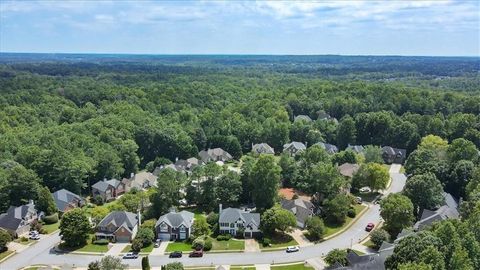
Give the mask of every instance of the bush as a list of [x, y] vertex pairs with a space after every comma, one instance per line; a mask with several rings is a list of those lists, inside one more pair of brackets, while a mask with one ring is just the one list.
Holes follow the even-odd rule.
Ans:
[[165, 267], [164, 269], [167, 270], [183, 270], [184, 268], [182, 263], [178, 262], [173, 262], [175, 263], [168, 263]]
[[213, 212], [212, 212], [210, 213], [209, 213], [206, 219], [207, 223], [213, 227], [217, 222], [219, 218], [219, 215]]
[[28, 238], [24, 236], [23, 235], [20, 239], [21, 242], [28, 242]]
[[141, 241], [143, 246], [141, 247], [145, 247], [151, 244], [153, 241], [155, 237], [154, 232], [150, 229], [152, 228], [140, 228], [137, 234], [135, 239], [137, 239]]
[[93, 240], [93, 244], [98, 245], [106, 245], [110, 242], [106, 239], [99, 239], [94, 241]]
[[132, 251], [136, 252], [140, 252], [140, 251], [143, 246], [143, 244], [141, 240], [139, 239], [134, 239], [132, 242], [132, 243], [131, 247]]
[[59, 218], [58, 213], [54, 213], [54, 214], [48, 216], [44, 216], [42, 219], [45, 224], [53, 224], [58, 222], [59, 220]]
[[150, 270], [151, 266], [150, 268], [149, 260], [148, 256], [146, 256], [142, 258], [142, 270]]
[[0, 229], [0, 251], [3, 251], [6, 247], [9, 242], [12, 241], [12, 238], [10, 234], [6, 231], [2, 229]]
[[203, 247], [203, 250], [208, 251], [212, 249], [212, 241], [211, 239], [207, 239], [207, 241], [206, 239]]
[[389, 233], [382, 229], [377, 229], [372, 232], [370, 238], [371, 236], [371, 241], [374, 243], [375, 247], [375, 248], [379, 248], [384, 241], [388, 241], [389, 237]]
[[354, 208], [350, 208], [347, 213], [347, 216], [351, 218], [354, 218], [356, 216], [356, 212]]
[[219, 235], [216, 237], [217, 241], [227, 241], [231, 239], [233, 237], [229, 234], [225, 234], [223, 235]]
[[203, 237], [199, 237], [195, 239], [192, 243], [192, 248], [197, 249], [195, 250], [203, 249], [205, 245], [205, 239], [204, 241]]
[[263, 238], [262, 243], [264, 247], [270, 246], [271, 244], [271, 239], [267, 238]]
[[342, 266], [346, 266], [348, 264], [347, 257], [347, 250], [333, 249], [327, 255], [324, 260], [328, 265], [333, 265], [336, 263], [338, 263], [342, 265]]
[[93, 199], [93, 201], [95, 204], [100, 206], [104, 204], [104, 200], [102, 196], [98, 195], [96, 195]]

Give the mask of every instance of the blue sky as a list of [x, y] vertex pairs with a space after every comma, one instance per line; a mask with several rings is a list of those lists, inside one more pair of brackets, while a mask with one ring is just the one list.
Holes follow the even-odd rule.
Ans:
[[0, 5], [0, 52], [140, 53], [145, 54], [302, 54], [421, 55], [480, 56], [480, 1], [281, 1], [85, 1], [11, 1], [1, 0]]

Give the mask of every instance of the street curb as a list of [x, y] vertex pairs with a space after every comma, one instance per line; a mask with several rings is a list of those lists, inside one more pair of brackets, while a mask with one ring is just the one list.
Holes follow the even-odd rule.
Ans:
[[322, 239], [322, 242], [326, 240], [328, 240], [335, 237], [349, 229], [352, 226], [363, 216], [368, 209], [370, 209], [370, 205], [366, 205], [368, 206], [362, 210], [348, 225], [339, 231], [333, 234]]
[[8, 255], [0, 260], [0, 264], [1, 263], [5, 261], [9, 258], [15, 255], [16, 254], [18, 253], [15, 251], [14, 251]]

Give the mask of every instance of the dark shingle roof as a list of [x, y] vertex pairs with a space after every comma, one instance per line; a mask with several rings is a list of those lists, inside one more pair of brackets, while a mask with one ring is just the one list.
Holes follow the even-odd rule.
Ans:
[[258, 226], [260, 225], [260, 214], [258, 213], [252, 213], [241, 210], [237, 208], [227, 208], [222, 210], [219, 217], [219, 222], [224, 223], [232, 223], [238, 220], [238, 219], [242, 219], [244, 220], [247, 225], [251, 222], [252, 222]]
[[338, 147], [332, 144], [330, 144], [322, 142], [317, 142], [319, 143], [315, 143], [314, 145], [318, 145], [327, 151], [328, 153], [333, 154], [338, 152]]
[[313, 210], [314, 206], [310, 201], [308, 201], [298, 198], [299, 199], [292, 200], [288, 200], [284, 199], [281, 201], [281, 205], [284, 209], [288, 210], [294, 214], [297, 220], [297, 222], [302, 224], [302, 226], [303, 226], [308, 218], [309, 217], [313, 214]]
[[458, 209], [458, 204], [451, 194], [443, 192], [444, 204], [435, 211], [426, 209], [423, 210], [420, 220], [414, 225], [414, 230], [420, 230], [424, 228], [433, 224], [434, 222], [449, 219], [458, 219], [460, 215]]
[[136, 226], [138, 222], [137, 215], [133, 213], [125, 211], [113, 211], [100, 221], [98, 225], [100, 227], [106, 227], [108, 224], [113, 223], [116, 227], [120, 227], [121, 225], [125, 223], [127, 227], [131, 230]]
[[160, 225], [163, 222], [167, 224], [171, 227], [176, 228], [180, 226], [180, 225], [184, 225], [185, 227], [189, 228], [193, 225], [194, 214], [188, 211], [182, 211], [177, 213], [175, 212], [171, 212], [161, 216], [156, 222], [156, 226]]
[[111, 179], [107, 181], [99, 181], [93, 185], [92, 184], [92, 188], [94, 188], [102, 192], [104, 192], [109, 188], [107, 187], [111, 186], [115, 188], [122, 182], [116, 179]]
[[36, 212], [34, 203], [33, 202], [29, 202], [31, 203], [24, 205], [16, 207], [17, 206], [10, 206], [6, 213], [1, 214], [0, 217], [0, 228], [6, 228], [4, 229], [14, 230], [18, 229], [19, 226], [22, 221], [27, 215], [30, 212]]
[[71, 192], [65, 189], [61, 189], [53, 193], [52, 195], [56, 204], [58, 210], [63, 212], [66, 208], [76, 201], [84, 201], [84, 199], [78, 195]]

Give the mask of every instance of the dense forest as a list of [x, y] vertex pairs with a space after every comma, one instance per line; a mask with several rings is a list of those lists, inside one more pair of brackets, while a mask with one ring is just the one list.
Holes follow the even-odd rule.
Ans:
[[[281, 153], [283, 144], [292, 141], [306, 142], [308, 146], [319, 141], [335, 144], [344, 149], [348, 144], [383, 145], [406, 149], [411, 154], [423, 137], [432, 133], [451, 142], [457, 138], [464, 138], [480, 148], [480, 60], [476, 58], [295, 56], [171, 56], [9, 54], [0, 55], [0, 159], [3, 165], [0, 171], [1, 211], [32, 198], [38, 185], [46, 186], [52, 191], [68, 187], [70, 191], [87, 194], [92, 184], [104, 178], [127, 176], [131, 173], [170, 160], [196, 156], [198, 151], [210, 147], [222, 147], [237, 158], [250, 151], [252, 143], [266, 142]], [[293, 117], [300, 114], [310, 115], [314, 122], [293, 122]], [[336, 118], [339, 122], [316, 119], [325, 112]]]

